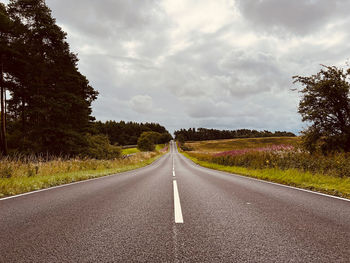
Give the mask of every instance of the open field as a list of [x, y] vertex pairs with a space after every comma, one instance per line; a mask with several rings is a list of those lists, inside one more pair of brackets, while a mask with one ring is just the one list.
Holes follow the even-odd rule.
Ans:
[[275, 145], [291, 145], [296, 147], [300, 142], [300, 137], [270, 137], [268, 138], [256, 138], [238, 139], [216, 140], [206, 141], [186, 142], [186, 145], [194, 149], [194, 151], [203, 152], [209, 152], [214, 153], [227, 151], [239, 149], [246, 149], [267, 147]]
[[9, 196], [60, 185], [84, 180], [127, 171], [139, 168], [150, 164], [157, 159], [162, 156], [165, 152], [156, 151], [158, 152], [151, 152], [137, 153], [129, 158], [110, 160], [106, 160], [84, 159], [86, 160], [76, 159], [64, 160], [58, 159], [46, 162], [38, 160], [27, 161], [15, 160], [2, 160], [0, 163], [0, 197]]
[[122, 152], [120, 152], [124, 155], [134, 154], [140, 152], [137, 148], [129, 148], [125, 149], [122, 149]]
[[[122, 152], [120, 152], [124, 155], [128, 155], [133, 154], [140, 152], [140, 151], [137, 147], [133, 147], [131, 148], [126, 148], [122, 149]], [[156, 149], [154, 150], [159, 151], [163, 149], [164, 149], [165, 145], [166, 144], [158, 144], [157, 146], [156, 144]]]
[[252, 177], [321, 192], [344, 197], [350, 198], [350, 169], [349, 154], [341, 153], [325, 156], [317, 154], [314, 155], [304, 152], [298, 148], [299, 138], [260, 138], [256, 139], [221, 140], [215, 141], [189, 142], [185, 145], [193, 149], [182, 153], [196, 163], [205, 167]]

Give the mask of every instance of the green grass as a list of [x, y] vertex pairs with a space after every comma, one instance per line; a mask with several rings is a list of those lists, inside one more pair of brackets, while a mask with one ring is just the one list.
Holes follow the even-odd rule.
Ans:
[[231, 166], [226, 166], [204, 161], [201, 161], [187, 153], [182, 152], [182, 154], [190, 159], [194, 162], [204, 167], [216, 170], [242, 175], [287, 185], [320, 192], [342, 197], [350, 198], [350, 178], [346, 177], [342, 178], [319, 174], [315, 174], [308, 172], [303, 172], [296, 169], [291, 169], [283, 170], [275, 168], [261, 169], [251, 169], [243, 167]]
[[22, 163], [19, 161], [2, 161], [0, 164], [0, 169], [1, 175], [10, 178], [0, 178], [0, 197], [10, 196], [60, 185], [99, 177], [123, 172], [147, 166], [163, 155], [163, 153], [157, 152], [155, 153], [138, 153], [130, 158], [125, 159], [109, 160], [56, 160], [44, 163]]
[[268, 147], [274, 145], [288, 145], [297, 146], [300, 142], [300, 137], [270, 137], [268, 138], [245, 138], [239, 139], [217, 140], [204, 141], [192, 142], [186, 142], [186, 146], [187, 145], [195, 150], [193, 151], [210, 152], [220, 152], [233, 150], [240, 149], [244, 149], [259, 148]]
[[122, 154], [125, 155], [133, 154], [139, 152], [141, 152], [136, 148], [129, 148], [125, 149], [122, 149]]
[[157, 146], [156, 144], [156, 149], [154, 150], [158, 151], [162, 150], [165, 146], [165, 144], [158, 144]]
[[[134, 154], [140, 152], [140, 150], [136, 148], [128, 148], [126, 149], [122, 149], [122, 154], [125, 155]], [[157, 145], [156, 146], [155, 151], [159, 151], [163, 149], [165, 146], [165, 144], [159, 144]]]

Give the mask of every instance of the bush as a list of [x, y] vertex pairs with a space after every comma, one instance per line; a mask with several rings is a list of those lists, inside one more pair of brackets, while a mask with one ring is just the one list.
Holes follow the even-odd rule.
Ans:
[[184, 143], [180, 145], [181, 150], [186, 151], [193, 151], [194, 149], [193, 148], [189, 146]]
[[155, 145], [161, 143], [162, 138], [162, 134], [161, 134], [157, 132], [143, 132], [139, 138], [138, 141], [138, 149], [141, 151], [154, 151], [155, 149]]
[[137, 146], [140, 151], [154, 151], [155, 149], [155, 145], [152, 140], [150, 136], [142, 136], [138, 139], [138, 143]]
[[111, 145], [109, 140], [107, 136], [103, 135], [93, 135], [87, 134], [86, 138], [88, 142], [88, 147], [86, 151], [83, 155], [87, 156], [91, 158], [100, 159], [112, 159], [117, 158], [121, 155], [121, 151], [120, 147], [113, 145]]

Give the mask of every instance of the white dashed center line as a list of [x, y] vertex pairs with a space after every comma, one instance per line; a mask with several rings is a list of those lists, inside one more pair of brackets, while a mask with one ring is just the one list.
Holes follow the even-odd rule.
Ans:
[[183, 218], [182, 213], [180, 200], [178, 190], [177, 184], [176, 180], [173, 181], [174, 199], [174, 207], [175, 223], [183, 223]]

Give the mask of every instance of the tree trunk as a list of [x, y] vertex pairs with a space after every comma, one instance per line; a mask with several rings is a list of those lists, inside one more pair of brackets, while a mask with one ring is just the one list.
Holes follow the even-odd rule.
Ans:
[[7, 155], [7, 150], [6, 131], [5, 111], [4, 98], [4, 92], [7, 92], [5, 91], [4, 82], [3, 63], [3, 55], [1, 55], [1, 73], [0, 86], [1, 84], [0, 94], [1, 114], [1, 147], [2, 153], [3, 155]]

